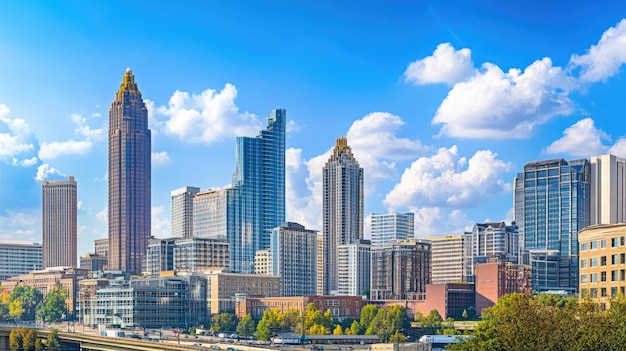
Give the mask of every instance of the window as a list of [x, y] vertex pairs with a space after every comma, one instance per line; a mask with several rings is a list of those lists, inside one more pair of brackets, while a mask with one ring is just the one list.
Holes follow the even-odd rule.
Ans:
[[618, 247], [619, 244], [618, 239], [617, 237], [611, 239], [611, 247]]
[[606, 256], [601, 256], [600, 262], [600, 266], [606, 266], [607, 262]]
[[601, 282], [606, 282], [607, 276], [606, 271], [602, 271], [604, 272], [601, 272]]
[[597, 288], [591, 288], [590, 291], [590, 296], [593, 298], [597, 297]]
[[590, 276], [590, 282], [593, 283], [597, 283], [598, 281], [598, 274], [596, 273], [591, 273]]
[[613, 254], [611, 257], [611, 264], [613, 265], [617, 265], [619, 262], [619, 256], [617, 254]]
[[597, 249], [598, 248], [598, 244], [596, 240], [592, 241], [590, 243], [590, 247], [593, 251], [593, 249]]
[[589, 246], [589, 245], [586, 241], [585, 243], [581, 243], [581, 251], [587, 251]]
[[601, 297], [607, 297], [607, 289], [605, 288], [601, 288]]
[[581, 259], [580, 262], [580, 266], [581, 268], [585, 268], [587, 267], [587, 263], [588, 263], [587, 259]]
[[582, 289], [581, 290], [581, 294], [583, 297], [587, 295], [588, 293], [588, 289], [584, 288]]
[[626, 245], [626, 236], [621, 236], [620, 239], [620, 246], [622, 246]]
[[616, 297], [616, 296], [618, 292], [618, 291], [617, 287], [612, 287], [611, 290], [611, 297]]
[[621, 253], [620, 256], [620, 264], [625, 264], [626, 262], [626, 255], [625, 253]]
[[597, 267], [598, 265], [598, 259], [597, 257], [593, 257], [591, 258], [590, 259], [590, 267]]
[[611, 273], [611, 281], [614, 282], [618, 281], [619, 279], [619, 275], [617, 270], [613, 270]]
[[588, 277], [587, 274], [582, 274], [581, 277], [581, 283], [586, 283], [588, 282], [588, 278], [587, 280]]
[[602, 248], [606, 248], [606, 239], [601, 239], [600, 242], [600, 247]]

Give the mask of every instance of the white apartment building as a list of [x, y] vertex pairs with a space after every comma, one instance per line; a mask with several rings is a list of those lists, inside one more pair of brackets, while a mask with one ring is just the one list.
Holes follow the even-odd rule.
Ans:
[[172, 191], [171, 194], [172, 218], [172, 237], [185, 238], [193, 237], [193, 197], [201, 190], [197, 187], [186, 186]]
[[601, 224], [614, 224], [626, 222], [626, 160], [613, 155], [607, 154], [608, 155], [595, 156], [591, 157], [590, 161], [591, 167], [591, 198], [590, 225]]

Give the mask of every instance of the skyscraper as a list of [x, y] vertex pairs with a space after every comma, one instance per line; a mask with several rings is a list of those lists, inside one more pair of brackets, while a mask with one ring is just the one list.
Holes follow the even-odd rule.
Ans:
[[591, 181], [590, 162], [585, 159], [570, 161], [561, 158], [527, 163], [524, 167], [523, 173], [519, 173], [515, 179], [514, 208], [515, 221], [519, 229], [520, 247], [522, 263], [532, 265], [532, 289], [537, 291], [558, 290], [573, 292], [578, 291], [578, 232], [590, 224], [590, 189]]
[[61, 266], [77, 267], [77, 184], [74, 177], [70, 176], [68, 180], [42, 181], [42, 226], [43, 248], [43, 268]]
[[128, 68], [125, 73], [119, 89], [109, 111], [108, 176], [108, 232], [109, 246], [108, 269], [141, 274], [142, 261], [151, 233], [151, 132], [148, 128], [148, 112], [134, 78], [132, 71]]
[[614, 224], [626, 222], [626, 159], [621, 158], [608, 154], [607, 155], [595, 156], [591, 157], [591, 212], [590, 225], [601, 224]]
[[282, 109], [271, 110], [268, 116], [268, 126], [256, 138], [246, 137], [237, 137], [236, 144], [236, 169], [233, 176], [232, 184], [235, 189], [236, 217], [236, 227], [234, 232], [230, 234], [229, 241], [231, 253], [231, 268], [234, 272], [249, 273], [254, 273], [254, 256], [256, 251], [269, 247], [269, 231], [285, 221], [285, 139], [286, 111]]
[[323, 168], [323, 238], [321, 267], [323, 279], [318, 282], [318, 293], [325, 295], [338, 290], [338, 246], [351, 243], [356, 239], [363, 239], [363, 208], [364, 204], [363, 183], [363, 170], [354, 157], [345, 137], [336, 138], [336, 145], [331, 156]]
[[393, 240], [406, 240], [414, 238], [414, 213], [410, 212], [404, 213], [372, 214], [371, 219], [371, 245], [387, 245]]
[[184, 238], [188, 238], [192, 237], [193, 231], [193, 198], [200, 190], [198, 187], [182, 187], [171, 192], [172, 212], [172, 237]]

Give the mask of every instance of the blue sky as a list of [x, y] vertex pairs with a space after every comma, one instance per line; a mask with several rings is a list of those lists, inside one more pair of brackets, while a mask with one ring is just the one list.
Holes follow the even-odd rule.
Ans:
[[204, 190], [229, 184], [234, 170], [235, 135], [255, 136], [266, 124], [267, 111], [279, 107], [286, 108], [289, 122], [287, 141], [287, 219], [317, 230], [321, 228], [321, 170], [337, 137], [346, 136], [365, 172], [365, 214], [410, 210], [416, 212], [416, 237], [461, 233], [477, 222], [511, 220], [513, 179], [528, 161], [555, 158], [575, 159], [610, 153], [626, 158], [626, 128], [624, 123], [626, 76], [626, 3], [619, 1], [527, 1], [518, 3], [490, 1], [263, 1], [0, 1], [0, 237], [41, 242], [41, 179], [59, 179], [73, 174], [78, 182], [79, 214], [79, 256], [93, 250], [93, 239], [106, 237], [108, 110], [126, 67], [130, 67], [150, 108], [150, 127], [153, 132], [153, 235], [160, 237], [170, 236], [170, 190], [185, 186], [197, 186]]

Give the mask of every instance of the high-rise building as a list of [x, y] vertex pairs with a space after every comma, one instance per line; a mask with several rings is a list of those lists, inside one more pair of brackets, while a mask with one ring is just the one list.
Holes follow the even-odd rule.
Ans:
[[369, 293], [370, 289], [370, 281], [371, 269], [370, 264], [371, 258], [370, 254], [371, 244], [370, 240], [356, 239], [351, 243], [338, 246], [338, 295], [365, 295]]
[[514, 223], [507, 225], [503, 222], [493, 222], [489, 223], [478, 223], [474, 225], [472, 231], [465, 234], [465, 239], [467, 251], [465, 255], [466, 262], [465, 267], [465, 276], [464, 280], [474, 282], [475, 270], [476, 265], [482, 263], [486, 263], [493, 257], [503, 257], [506, 262], [517, 264], [519, 251], [518, 226]]
[[199, 188], [187, 186], [172, 191], [171, 194], [172, 216], [172, 237], [189, 238], [193, 236], [193, 198], [200, 190]]
[[578, 289], [578, 259], [579, 255], [578, 242], [578, 232], [589, 225], [590, 217], [590, 189], [591, 181], [590, 162], [585, 159], [570, 161], [561, 158], [527, 163], [515, 179], [514, 208], [515, 221], [519, 229], [522, 263], [532, 265], [532, 290], [543, 291], [555, 290], [575, 293]]
[[466, 235], [449, 235], [426, 238], [431, 243], [432, 269], [432, 284], [456, 283], [461, 282], [466, 280], [465, 258], [467, 249], [466, 240]]
[[77, 267], [77, 184], [74, 177], [70, 176], [67, 180], [42, 181], [42, 222], [43, 254], [43, 268], [62, 266], [73, 267]]
[[591, 200], [590, 225], [601, 224], [614, 224], [626, 222], [626, 159], [607, 154], [608, 155], [595, 156], [591, 157], [590, 161], [591, 167]]
[[410, 212], [404, 213], [372, 214], [371, 219], [371, 245], [387, 245], [393, 240], [406, 240], [414, 238], [414, 213]]
[[317, 249], [317, 231], [307, 229], [298, 223], [286, 222], [277, 227], [272, 229], [270, 234], [269, 265], [271, 275], [280, 277], [281, 296], [299, 296], [316, 294], [316, 271]]
[[96, 254], [103, 257], [108, 257], [109, 247], [109, 242], [108, 238], [104, 238], [102, 239], [95, 239], [94, 242], [94, 250], [95, 254]]
[[108, 234], [109, 244], [108, 269], [141, 274], [142, 261], [151, 233], [151, 132], [148, 128], [148, 112], [134, 78], [132, 71], [128, 68], [125, 73], [119, 89], [109, 111], [108, 174]]
[[256, 137], [237, 137], [236, 144], [236, 166], [232, 183], [235, 190], [236, 202], [236, 227], [233, 233], [229, 233], [229, 241], [231, 252], [231, 269], [235, 272], [254, 273], [254, 255], [257, 250], [268, 248], [270, 229], [274, 228], [285, 221], [285, 138], [286, 112], [283, 108], [270, 111], [268, 118], [268, 126]]
[[475, 305], [476, 315], [480, 316], [483, 310], [496, 304], [501, 296], [512, 293], [531, 294], [531, 266], [507, 262], [505, 256], [493, 256], [487, 263], [477, 263], [475, 270], [476, 279], [475, 283], [476, 297]]
[[426, 285], [431, 284], [431, 243], [425, 240], [413, 240], [394, 242], [388, 245], [371, 247], [371, 285], [370, 300], [399, 299], [423, 299], [426, 292]]
[[28, 274], [30, 272], [42, 269], [42, 245], [38, 243], [33, 243], [25, 241], [19, 240], [0, 239], [0, 270], [0, 282], [5, 281], [12, 277], [24, 274]]
[[226, 187], [219, 189], [213, 189], [197, 193], [193, 199], [193, 237], [217, 239], [226, 239], [234, 234], [236, 230], [236, 225], [235, 188]]
[[318, 292], [327, 295], [338, 290], [338, 246], [351, 243], [356, 239], [363, 239], [363, 208], [364, 204], [363, 171], [354, 157], [345, 137], [336, 138], [336, 145], [331, 156], [323, 168], [323, 240], [323, 257], [321, 261], [322, 281], [318, 281]]

